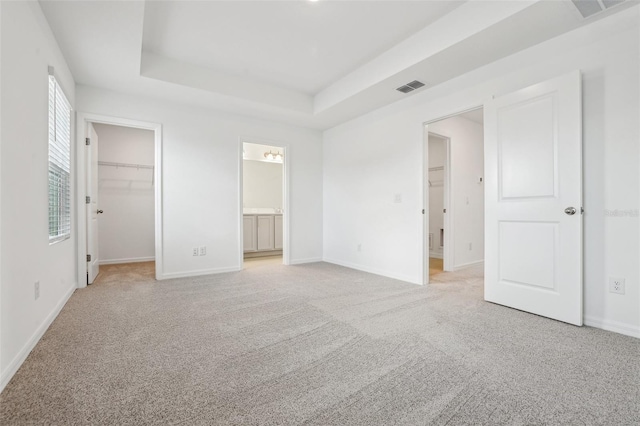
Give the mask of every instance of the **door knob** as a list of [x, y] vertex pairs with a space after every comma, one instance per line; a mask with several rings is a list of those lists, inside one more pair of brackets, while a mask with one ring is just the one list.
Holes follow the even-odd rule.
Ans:
[[568, 207], [563, 211], [568, 215], [573, 215], [577, 212], [576, 208], [572, 207]]
[[103, 210], [97, 210], [97, 214], [102, 214], [103, 212]]

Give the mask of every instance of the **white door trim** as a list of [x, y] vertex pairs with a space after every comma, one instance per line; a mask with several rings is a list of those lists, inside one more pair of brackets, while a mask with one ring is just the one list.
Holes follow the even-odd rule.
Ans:
[[76, 224], [77, 270], [78, 288], [86, 287], [86, 242], [87, 238], [85, 210], [86, 176], [87, 171], [84, 152], [85, 146], [85, 137], [88, 123], [98, 123], [129, 127], [154, 131], [155, 148], [154, 169], [155, 215], [155, 254], [156, 280], [164, 279], [163, 267], [162, 198], [162, 124], [121, 118], [102, 115], [78, 112], [76, 124], [77, 128], [76, 134], [77, 138], [76, 149], [76, 198], [77, 202], [76, 211]]
[[423, 285], [429, 284], [429, 196], [428, 173], [428, 135], [431, 134], [446, 140], [446, 159], [444, 191], [444, 207], [447, 211], [444, 217], [444, 234], [443, 271], [454, 271], [455, 267], [454, 256], [455, 250], [453, 237], [455, 232], [451, 224], [451, 219], [454, 213], [455, 207], [451, 202], [452, 196], [454, 190], [451, 178], [452, 169], [456, 166], [452, 163], [451, 150], [451, 142], [450, 137], [429, 131], [429, 125], [441, 121], [469, 112], [483, 108], [483, 105], [467, 108], [455, 113], [450, 114], [423, 123], [423, 144], [422, 142], [423, 159], [421, 167], [422, 179], [422, 205], [424, 210], [422, 226], [422, 254], [421, 258], [423, 278], [422, 281]]
[[283, 265], [291, 265], [290, 252], [290, 197], [289, 193], [290, 187], [290, 163], [291, 149], [289, 144], [285, 144], [281, 142], [258, 138], [241, 136], [238, 141], [238, 157], [239, 161], [238, 166], [238, 209], [239, 213], [238, 228], [238, 261], [239, 269], [242, 270], [244, 262], [243, 237], [243, 143], [274, 146], [283, 149], [283, 235]]

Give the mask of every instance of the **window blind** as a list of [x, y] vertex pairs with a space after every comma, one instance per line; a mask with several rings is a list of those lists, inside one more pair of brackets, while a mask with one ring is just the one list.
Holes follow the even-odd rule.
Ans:
[[49, 186], [49, 240], [50, 244], [69, 238], [71, 230], [70, 184], [70, 157], [71, 135], [71, 108], [69, 103], [53, 75], [49, 75], [49, 149], [48, 164]]

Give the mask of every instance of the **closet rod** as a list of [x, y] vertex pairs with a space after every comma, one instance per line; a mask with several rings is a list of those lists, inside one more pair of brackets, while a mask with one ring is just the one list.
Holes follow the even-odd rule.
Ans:
[[438, 167], [432, 167], [427, 170], [431, 171], [437, 171], [444, 170], [444, 166], [440, 166]]
[[98, 161], [98, 165], [108, 166], [119, 167], [135, 168], [140, 169], [154, 169], [154, 166], [150, 165], [134, 164], [126, 163], [108, 162], [102, 161]]

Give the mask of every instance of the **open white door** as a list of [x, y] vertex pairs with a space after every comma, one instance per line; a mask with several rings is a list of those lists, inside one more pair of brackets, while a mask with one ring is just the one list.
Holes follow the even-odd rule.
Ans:
[[87, 194], [89, 201], [86, 205], [87, 243], [87, 283], [92, 284], [96, 278], [99, 272], [98, 233], [98, 214], [102, 212], [98, 210], [98, 137], [92, 124], [88, 124], [88, 136], [90, 143], [86, 148]]
[[569, 74], [537, 84], [492, 100], [485, 104], [485, 239], [486, 243], [485, 276], [485, 300], [573, 324], [583, 325], [582, 240], [582, 147], [581, 76], [579, 70]]

